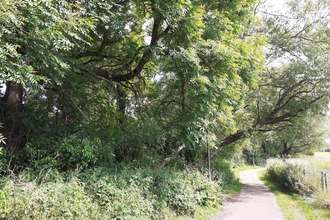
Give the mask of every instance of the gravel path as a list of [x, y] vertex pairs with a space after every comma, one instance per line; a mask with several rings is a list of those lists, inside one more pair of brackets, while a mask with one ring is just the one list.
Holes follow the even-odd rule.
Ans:
[[277, 204], [276, 201], [275, 195], [258, 179], [257, 174], [261, 169], [256, 169], [254, 170], [249, 170], [240, 172], [241, 181], [244, 185], [242, 191], [239, 193], [232, 199], [224, 204], [221, 212], [211, 220], [280, 220], [284, 219], [281, 210]]

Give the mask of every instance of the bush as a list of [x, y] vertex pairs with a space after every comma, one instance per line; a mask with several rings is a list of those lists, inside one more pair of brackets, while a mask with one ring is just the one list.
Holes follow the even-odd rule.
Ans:
[[83, 185], [77, 180], [72, 180], [67, 183], [47, 183], [39, 186], [34, 182], [15, 184], [14, 181], [8, 181], [1, 190], [0, 197], [0, 217], [7, 219], [83, 219], [88, 219], [92, 216], [96, 216], [96, 219], [101, 219], [97, 205], [84, 193]]
[[212, 178], [213, 178], [219, 181], [223, 184], [229, 184], [235, 182], [237, 178], [236, 178], [234, 173], [232, 170], [229, 162], [227, 162], [220, 160], [215, 160], [210, 164], [212, 165], [211, 170], [212, 168]]
[[221, 189], [218, 183], [210, 180], [204, 175], [197, 171], [188, 171], [174, 172], [170, 170], [130, 169], [126, 168], [118, 172], [114, 169], [95, 168], [82, 171], [60, 173], [56, 170], [49, 170], [36, 175], [27, 170], [14, 177], [2, 179], [0, 183], [0, 218], [9, 219], [130, 219], [166, 219], [170, 212], [179, 215], [188, 215], [193, 216], [198, 206], [211, 207], [219, 207]]
[[[111, 177], [109, 176], [109, 172], [115, 172], [113, 171], [98, 169], [94, 169], [94, 171], [90, 170], [84, 172], [79, 176], [83, 179], [89, 178], [87, 187], [91, 190], [90, 195], [101, 195], [100, 192], [95, 192], [96, 189], [101, 188], [94, 184], [100, 184], [100, 180], [104, 182], [101, 185], [111, 184], [115, 186], [120, 190], [128, 189], [131, 187], [136, 187], [140, 190], [139, 192], [147, 201], [152, 201], [154, 211], [158, 217], [167, 207], [181, 215], [187, 214], [192, 216], [197, 206], [218, 206], [220, 201], [219, 202], [220, 187], [217, 182], [212, 181], [197, 171], [192, 171], [174, 172], [165, 169], [156, 171], [147, 169], [124, 169], [118, 174]], [[103, 194], [107, 197], [110, 193], [108, 192]], [[100, 201], [100, 197], [95, 199]], [[97, 182], [93, 183], [96, 178]]]
[[214, 182], [210, 181], [207, 177], [196, 171], [184, 171], [186, 172], [179, 173], [175, 176], [166, 180], [162, 191], [161, 191], [159, 196], [168, 204], [168, 206], [178, 214], [182, 215], [185, 214], [193, 215], [195, 210], [197, 206], [211, 206], [215, 207], [219, 206], [219, 199], [220, 187]]
[[98, 168], [86, 170], [78, 176], [85, 184], [86, 193], [97, 203], [100, 208], [100, 210], [107, 218], [114, 219], [151, 219], [156, 217], [155, 214], [153, 204], [155, 202], [153, 196], [148, 194], [149, 185], [147, 184], [148, 180], [145, 180], [143, 184], [133, 178], [134, 177], [126, 179], [126, 176], [118, 175], [113, 175], [113, 171], [107, 169]]
[[322, 188], [321, 183], [321, 177], [320, 173], [325, 172], [329, 173], [329, 170], [324, 168], [329, 168], [329, 159], [310, 157], [306, 157], [302, 159], [289, 159], [285, 164], [282, 160], [276, 159], [272, 159], [268, 160], [267, 170], [267, 174], [274, 180], [290, 191], [306, 197], [310, 197], [315, 204], [322, 207], [330, 207], [330, 201], [329, 192], [325, 193]]
[[301, 195], [310, 196], [312, 195], [314, 187], [308, 184], [309, 183], [304, 180], [305, 179], [303, 171], [304, 173], [304, 168], [301, 164], [293, 162], [284, 163], [282, 160], [273, 160], [273, 162], [268, 164], [267, 169], [267, 174], [275, 181], [279, 183], [284, 187], [290, 191]]
[[[101, 158], [105, 158], [104, 154], [100, 155], [99, 149], [103, 146], [99, 138], [83, 138], [73, 135], [57, 141], [51, 148], [42, 142], [32, 146], [32, 143], [27, 143], [27, 146], [22, 150], [17, 153], [4, 152], [1, 156], [0, 167], [3, 171], [10, 170], [20, 171], [28, 167], [28, 168], [33, 170], [37, 173], [41, 172], [42, 170], [55, 169], [62, 171], [71, 170], [77, 168], [87, 168], [94, 164]], [[108, 164], [112, 163], [113, 155], [111, 149], [108, 149], [107, 156]]]

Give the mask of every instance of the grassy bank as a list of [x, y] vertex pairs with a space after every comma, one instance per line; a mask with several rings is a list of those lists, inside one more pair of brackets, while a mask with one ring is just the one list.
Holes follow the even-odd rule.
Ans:
[[279, 184], [273, 181], [270, 177], [266, 175], [266, 170], [259, 172], [258, 176], [265, 184], [267, 186], [273, 191], [276, 196], [277, 203], [281, 208], [283, 212], [284, 216], [286, 220], [298, 220], [296, 219], [302, 220], [306, 219], [307, 220], [319, 220], [330, 219], [330, 211], [312, 204], [297, 194], [290, 192]]
[[323, 157], [303, 157], [305, 158], [291, 159], [284, 163], [280, 160], [269, 160], [266, 171], [259, 172], [259, 177], [275, 194], [279, 205], [282, 209], [285, 219], [290, 220], [297, 220], [295, 219], [304, 220], [304, 219], [311, 220], [317, 220], [330, 219], [330, 212], [328, 204], [330, 201], [330, 193], [323, 191], [320, 181], [321, 177], [317, 174], [321, 172], [329, 172], [329, 157], [327, 160]]

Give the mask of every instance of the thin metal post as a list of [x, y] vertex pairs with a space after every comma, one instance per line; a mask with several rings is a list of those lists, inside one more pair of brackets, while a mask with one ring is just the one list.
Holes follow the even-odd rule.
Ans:
[[210, 154], [209, 142], [208, 137], [209, 139], [208, 134], [208, 130], [207, 132], [207, 147], [208, 161], [208, 178], [211, 179], [211, 168], [210, 159], [211, 161]]

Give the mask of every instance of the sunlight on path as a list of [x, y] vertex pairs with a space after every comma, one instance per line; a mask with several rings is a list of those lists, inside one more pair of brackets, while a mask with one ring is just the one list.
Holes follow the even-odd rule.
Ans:
[[284, 219], [281, 210], [277, 204], [275, 195], [258, 179], [257, 174], [261, 169], [254, 170], [249, 170], [240, 172], [241, 181], [244, 185], [243, 190], [230, 201], [226, 202], [223, 206], [223, 210], [216, 216], [211, 220], [280, 220]]

